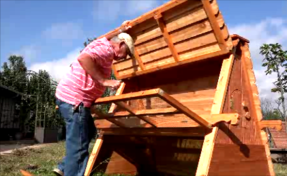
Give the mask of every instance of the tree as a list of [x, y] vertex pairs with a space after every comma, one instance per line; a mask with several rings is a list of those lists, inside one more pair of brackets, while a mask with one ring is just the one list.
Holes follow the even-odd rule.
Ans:
[[[265, 72], [267, 76], [268, 75], [274, 73], [275, 73], [277, 77], [277, 80], [273, 83], [275, 87], [271, 89], [272, 92], [276, 92], [280, 94], [278, 101], [279, 106], [283, 109], [278, 108], [278, 110], [285, 121], [287, 121], [286, 112], [285, 100], [284, 95], [287, 91], [287, 51], [283, 50], [281, 45], [277, 43], [273, 44], [263, 44], [260, 48], [260, 52], [264, 57], [262, 66], [267, 68]], [[287, 127], [286, 125], [286, 129], [287, 131]]]
[[272, 100], [267, 98], [263, 98], [259, 101], [261, 101], [261, 108], [264, 121], [265, 120], [282, 120], [282, 116], [280, 114], [278, 109], [280, 109], [278, 106], [276, 109], [274, 102], [272, 102]]
[[52, 83], [52, 79], [47, 71], [41, 70], [37, 72], [27, 70], [23, 57], [13, 55], [8, 58], [8, 62], [4, 62], [2, 67], [3, 71], [0, 73], [1, 77], [1, 84], [6, 86], [12, 89], [22, 93], [21, 99], [20, 110], [20, 115], [19, 120], [21, 131], [33, 131], [35, 126], [35, 120], [36, 116], [45, 119], [45, 126], [57, 126], [61, 123], [61, 119], [55, 118], [56, 114], [55, 107], [55, 87]]

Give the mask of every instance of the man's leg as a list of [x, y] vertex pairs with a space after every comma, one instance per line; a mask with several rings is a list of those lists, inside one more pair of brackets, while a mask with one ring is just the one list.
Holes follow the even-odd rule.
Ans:
[[96, 130], [94, 123], [94, 121], [91, 115], [90, 109], [81, 107], [80, 109], [81, 111], [82, 123], [81, 128], [82, 126], [81, 132], [82, 130], [82, 138], [81, 136], [82, 141], [82, 145], [83, 149], [80, 155], [81, 160], [80, 165], [79, 175], [83, 176], [85, 172], [86, 167], [89, 157], [89, 145], [92, 139], [95, 136]]
[[89, 155], [88, 150], [92, 135], [90, 134], [94, 133], [94, 128], [92, 128], [91, 123], [92, 122], [91, 117], [90, 111], [88, 108], [84, 108], [82, 104], [74, 111], [73, 106], [67, 103], [61, 102], [59, 106], [60, 113], [64, 117], [66, 124], [66, 154], [65, 161], [61, 164], [64, 164], [64, 176], [83, 176], [88, 159]]

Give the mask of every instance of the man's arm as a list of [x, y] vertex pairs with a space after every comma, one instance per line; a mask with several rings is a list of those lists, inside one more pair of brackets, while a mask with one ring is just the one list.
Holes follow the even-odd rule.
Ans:
[[116, 36], [121, 33], [124, 32], [125, 32], [132, 27], [130, 25], [130, 20], [127, 20], [123, 22], [119, 29], [120, 30], [116, 30], [109, 34], [109, 33], [105, 36], [107, 39], [111, 39], [112, 37]]
[[121, 81], [117, 80], [113, 80], [105, 79], [100, 71], [99, 66], [96, 62], [93, 61], [93, 57], [92, 59], [91, 56], [85, 53], [83, 53], [79, 56], [78, 60], [81, 65], [86, 72], [92, 77], [92, 79], [98, 82], [102, 85], [108, 87], [116, 88], [120, 85]]

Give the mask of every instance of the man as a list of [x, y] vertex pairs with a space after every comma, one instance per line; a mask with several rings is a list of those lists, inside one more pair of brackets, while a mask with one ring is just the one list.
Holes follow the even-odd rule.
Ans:
[[63, 160], [54, 171], [57, 175], [74, 176], [83, 176], [84, 174], [89, 155], [88, 150], [90, 142], [96, 130], [91, 116], [90, 107], [94, 101], [102, 95], [107, 87], [115, 89], [122, 83], [118, 80], [109, 80], [112, 70], [111, 68], [113, 60], [125, 59], [129, 55], [133, 58], [134, 42], [130, 35], [126, 33], [121, 33], [110, 39], [107, 37], [95, 40], [88, 45], [80, 54], [76, 61], [71, 65], [71, 69], [67, 74], [60, 82], [56, 91], [57, 105], [59, 108], [59, 112], [64, 119], [66, 124], [66, 155]]

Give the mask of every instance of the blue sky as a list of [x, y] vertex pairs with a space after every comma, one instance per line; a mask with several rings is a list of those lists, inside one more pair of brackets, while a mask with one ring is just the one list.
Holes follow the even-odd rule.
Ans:
[[[114, 1], [110, 0], [106, 1], [94, 0], [75, 0], [71, 1], [67, 0], [58, 1], [54, 0], [26, 0], [22, 1], [16, 0], [1, 0], [1, 51], [1, 64], [6, 61], [10, 54], [18, 54], [23, 55], [29, 68], [36, 70], [40, 68], [48, 70], [57, 79], [67, 69], [68, 62], [72, 61], [83, 47], [83, 42], [89, 37], [95, 37], [103, 34], [119, 26], [124, 20], [133, 19], [146, 12], [168, 1], [166, 0], [142, 0], [138, 1], [134, 0], [128, 1], [120, 0]], [[258, 53], [258, 46], [265, 42], [280, 42], [287, 50], [287, 1], [247, 0], [217, 0], [221, 11], [228, 26], [230, 33], [238, 33], [250, 39], [251, 43], [251, 50], [255, 66], [255, 70], [259, 86], [265, 84], [266, 79], [260, 66], [260, 56]], [[269, 87], [261, 88], [261, 93], [268, 89], [271, 85]], [[269, 81], [275, 78], [271, 76]]]

